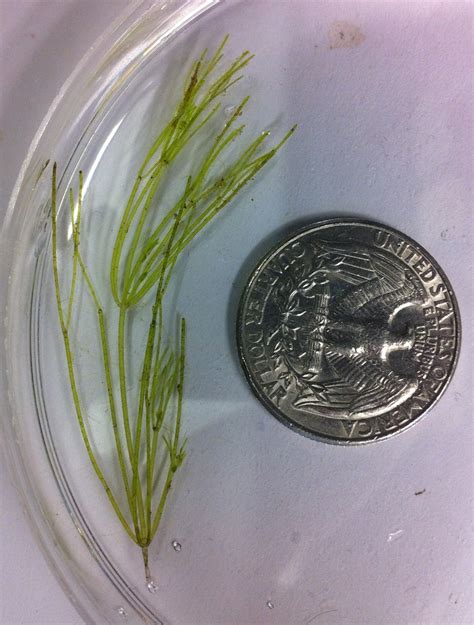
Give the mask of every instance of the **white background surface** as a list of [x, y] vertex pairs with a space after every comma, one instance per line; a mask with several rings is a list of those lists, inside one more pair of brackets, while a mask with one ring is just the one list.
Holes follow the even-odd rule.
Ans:
[[[79, 60], [102, 32], [127, 4], [127, 0], [0, 0], [0, 85], [1, 93], [0, 116], [0, 211], [4, 213], [21, 165], [31, 141], [56, 94]], [[81, 625], [82, 621], [64, 594], [47, 566], [39, 549], [33, 539], [10, 478], [2, 464], [0, 470], [0, 625]]]
[[[0, 135], [2, 153], [0, 199], [0, 210], [4, 210], [28, 146], [57, 91], [88, 47], [126, 4], [126, 0], [14, 0], [0, 0], [0, 65], [2, 93]], [[423, 468], [415, 456], [410, 458], [406, 468], [413, 473], [413, 491], [427, 488], [426, 507], [418, 522], [427, 528], [425, 556], [432, 559], [426, 566], [428, 580], [417, 579], [418, 588], [407, 583], [405, 601], [409, 607], [413, 593], [429, 592], [431, 584], [443, 590], [443, 605], [449, 603], [450, 615], [456, 610], [461, 624], [471, 623], [467, 581], [473, 570], [468, 546], [470, 526], [467, 516], [466, 494], [470, 489], [472, 451], [469, 436], [464, 435], [469, 401], [469, 378], [465, 349], [462, 361], [463, 373], [459, 371], [443, 403], [443, 427], [431, 438], [432, 448], [424, 454], [431, 462]], [[2, 570], [0, 584], [0, 625], [35, 624], [80, 625], [80, 620], [56, 583], [31, 537], [14, 489], [3, 470], [1, 474], [0, 542]], [[455, 276], [454, 266], [464, 267], [467, 259], [466, 232], [459, 232], [459, 220], [466, 215], [466, 206], [459, 203], [457, 215], [451, 221], [440, 207], [439, 222], [432, 226], [437, 245], [450, 246], [450, 266], [444, 265], [455, 286], [463, 283], [461, 272]], [[464, 51], [468, 50], [466, 31], [460, 19], [447, 21], [435, 15], [436, 28], [430, 27], [451, 50], [451, 62], [460, 64], [456, 38]], [[472, 145], [464, 136], [457, 146], [449, 144], [446, 149], [449, 157], [455, 154], [469, 171]], [[439, 567], [449, 553], [456, 553], [456, 578], [451, 581]], [[441, 10], [448, 11], [451, 4], [454, 16], [469, 15], [467, 4], [444, 2]], [[432, 168], [439, 160], [439, 154], [427, 155], [425, 165]], [[425, 199], [427, 204], [441, 207], [438, 193]], [[430, 15], [429, 2], [419, 2], [421, 19], [424, 10]], [[460, 128], [470, 120], [455, 119], [452, 125]], [[455, 259], [456, 249], [463, 250], [462, 265]], [[394, 36], [388, 23], [383, 26], [386, 35]], [[423, 90], [423, 80], [411, 88]], [[433, 625], [428, 620], [415, 625]], [[457, 209], [447, 202], [446, 210]], [[464, 318], [465, 330], [471, 320]], [[449, 93], [439, 95], [449, 101]], [[468, 302], [469, 296], [463, 293], [463, 301]], [[439, 99], [433, 99], [435, 111]], [[450, 616], [450, 623], [455, 623], [455, 616]], [[464, 476], [466, 481], [460, 484], [460, 476]], [[452, 226], [445, 228], [446, 219]], [[448, 189], [446, 199], [452, 198]], [[366, 510], [367, 516], [375, 511]], [[427, 232], [421, 224], [420, 231]], [[427, 427], [426, 422], [417, 427]]]

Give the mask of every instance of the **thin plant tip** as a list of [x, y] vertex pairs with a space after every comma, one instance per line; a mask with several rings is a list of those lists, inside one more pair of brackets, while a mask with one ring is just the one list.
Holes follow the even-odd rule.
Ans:
[[276, 153], [286, 142], [289, 138], [293, 135], [297, 128], [297, 123], [290, 128], [290, 129], [273, 149], [273, 153]]

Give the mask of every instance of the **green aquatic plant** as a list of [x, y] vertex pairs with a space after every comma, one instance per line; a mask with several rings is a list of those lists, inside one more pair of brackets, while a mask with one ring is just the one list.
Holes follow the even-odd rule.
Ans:
[[[206, 49], [192, 66], [174, 112], [152, 143], [138, 170], [115, 237], [110, 263], [109, 284], [112, 313], [116, 314], [115, 360], [110, 345], [111, 324], [81, 249], [81, 220], [83, 201], [83, 173], [79, 172], [77, 193], [69, 189], [69, 216], [72, 232], [72, 268], [66, 303], [63, 302], [58, 260], [58, 221], [57, 164], [52, 165], [52, 263], [56, 302], [65, 352], [69, 382], [80, 431], [92, 466], [122, 526], [130, 538], [141, 548], [147, 581], [150, 582], [148, 549], [158, 529], [175, 474], [185, 458], [186, 441], [181, 433], [186, 352], [186, 322], [180, 318], [175, 347], [169, 340], [174, 331], [167, 327], [164, 312], [165, 298], [178, 258], [191, 242], [207, 225], [270, 160], [279, 150], [293, 132], [294, 127], [272, 148], [261, 151], [270, 132], [263, 132], [233, 155], [230, 147], [245, 130], [239, 120], [250, 98], [245, 96], [217, 132], [210, 122], [222, 105], [221, 99], [242, 77], [241, 73], [253, 56], [246, 50], [219, 73], [227, 36], [211, 57]], [[100, 338], [99, 360], [104, 379], [111, 422], [126, 507], [122, 508], [106, 477], [92, 445], [80, 392], [71, 336], [71, 326], [76, 308], [76, 291], [80, 278], [84, 283], [94, 309]], [[148, 306], [149, 322], [141, 367], [138, 373], [127, 369], [127, 339], [133, 319], [130, 312], [140, 304]], [[157, 214], [165, 181], [181, 179], [183, 160], [188, 170], [186, 180], [178, 197], [158, 221]], [[198, 134], [206, 133], [207, 146], [187, 158], [187, 149]], [[130, 389], [134, 384], [137, 390], [136, 401], [131, 402]], [[173, 176], [173, 165], [179, 172], [179, 178]], [[179, 168], [175, 164], [180, 155]]]

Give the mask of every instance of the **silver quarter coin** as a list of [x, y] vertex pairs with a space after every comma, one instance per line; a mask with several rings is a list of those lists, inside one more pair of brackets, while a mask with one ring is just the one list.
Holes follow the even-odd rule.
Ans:
[[377, 223], [338, 219], [319, 223], [296, 233], [266, 255], [252, 273], [241, 300], [237, 329], [240, 358], [249, 382], [258, 399], [283, 423], [303, 434], [335, 443], [363, 443], [388, 437], [413, 424], [435, 403], [446, 387], [454, 371], [460, 345], [460, 318], [454, 293], [441, 268], [423, 248], [404, 234]]

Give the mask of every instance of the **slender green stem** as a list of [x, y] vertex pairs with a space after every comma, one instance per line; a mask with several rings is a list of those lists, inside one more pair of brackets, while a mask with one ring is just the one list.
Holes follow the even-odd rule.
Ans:
[[136, 543], [136, 537], [127, 522], [101, 470], [93, 452], [82, 413], [82, 409], [78, 391], [73, 363], [73, 358], [69, 335], [62, 306], [57, 256], [57, 184], [56, 180], [57, 174], [56, 162], [53, 166], [52, 185], [52, 206], [51, 210], [52, 220], [52, 255], [53, 275], [55, 291], [55, 296], [58, 313], [59, 321], [63, 337], [69, 379], [75, 410], [84, 444], [93, 468], [120, 522], [131, 539]]
[[169, 443], [168, 449], [170, 456], [169, 466], [161, 497], [159, 501], [151, 527], [150, 538], [150, 543], [154, 537], [158, 528], [171, 487], [174, 475], [177, 470], [184, 459], [184, 446], [178, 450], [180, 433], [184, 387], [185, 358], [186, 342], [186, 324], [184, 318], [181, 321], [180, 344], [179, 369], [178, 383], [176, 387], [178, 398], [178, 407], [177, 407], [175, 428], [173, 441]]
[[[171, 219], [176, 210], [183, 209], [185, 215], [190, 212], [195, 212], [197, 204], [205, 200], [216, 191], [221, 191], [220, 198], [223, 194], [222, 189], [226, 187], [231, 189], [240, 169], [246, 172], [247, 164], [246, 160], [240, 159], [226, 176], [217, 181], [212, 183], [201, 192], [200, 188], [202, 184], [202, 178], [197, 179], [191, 186], [191, 191], [186, 191], [176, 206], [169, 211], [150, 238], [140, 260], [144, 263], [141, 268], [137, 266], [131, 278], [134, 282], [129, 295], [129, 301], [131, 305], [136, 305], [154, 285], [161, 271], [161, 261], [153, 267], [167, 241], [169, 233], [159, 238], [160, 233]], [[248, 182], [273, 154], [268, 153], [265, 159], [260, 160], [255, 168], [247, 177]], [[247, 157], [251, 156], [265, 137], [261, 137], [244, 153]], [[214, 208], [216, 203], [201, 213], [200, 219]], [[230, 196], [228, 200], [222, 203], [221, 209], [226, 204], [234, 197]], [[140, 271], [134, 280], [134, 276]]]
[[167, 497], [171, 488], [174, 475], [171, 465], [170, 464], [167, 474], [164, 486], [162, 492], [153, 520], [150, 531], [149, 536], [150, 544], [153, 539], [157, 531], [164, 509], [166, 502]]
[[123, 251], [124, 244], [135, 213], [138, 207], [136, 204], [135, 199], [142, 182], [146, 168], [151, 160], [154, 156], [167, 136], [169, 129], [165, 127], [150, 148], [141, 165], [137, 174], [132, 191], [127, 202], [117, 234], [112, 253], [110, 275], [110, 284], [113, 297], [117, 305], [120, 306], [122, 302], [119, 293], [120, 289], [119, 284], [120, 258]]
[[[79, 250], [79, 245], [77, 245], [75, 255], [93, 301], [98, 320], [103, 361], [103, 367], [105, 375], [108, 400], [118, 459], [122, 477], [127, 497], [127, 501], [131, 502], [131, 494], [127, 472], [126, 463], [124, 456], [117, 417], [117, 413], [114, 395], [110, 359], [110, 352], [107, 335], [106, 324], [102, 307], [96, 291]], [[136, 525], [136, 518], [133, 507], [129, 507], [134, 522]]]
[[120, 394], [123, 422], [127, 446], [130, 462], [132, 462], [133, 456], [133, 442], [130, 424], [127, 390], [127, 382], [125, 358], [126, 345], [125, 332], [127, 309], [122, 303], [119, 309], [118, 332], [117, 342], [118, 344], [118, 358], [119, 380]]
[[132, 485], [130, 494], [129, 505], [136, 528], [137, 540], [140, 545], [145, 531], [145, 517], [141, 489], [136, 490], [140, 480], [138, 461], [135, 464], [134, 447], [134, 442], [130, 423], [125, 359], [126, 345], [125, 329], [127, 310], [123, 304], [119, 307], [118, 338], [118, 360], [119, 382], [123, 425], [126, 439], [128, 455], [132, 471]]
[[186, 191], [177, 203], [163, 218], [158, 226], [150, 237], [147, 245], [137, 263], [130, 277], [129, 298], [134, 296], [139, 285], [147, 277], [148, 273], [153, 267], [156, 260], [167, 246], [174, 230], [171, 226], [162, 237], [158, 236], [167, 227], [179, 211], [183, 218], [195, 209], [196, 204], [195, 200], [187, 199], [189, 193]]
[[[111, 418], [119, 465], [130, 511], [135, 528], [137, 527], [137, 520], [134, 508], [130, 506], [131, 498], [131, 492], [127, 472], [126, 463], [123, 452], [118, 423], [112, 380], [109, 348], [105, 321], [103, 309], [89, 273], [86, 267], [80, 252], [80, 232], [79, 228], [81, 216], [83, 197], [83, 176], [81, 171], [79, 174], [78, 210], [76, 224], [74, 221], [74, 201], [72, 188], [69, 193], [71, 213], [71, 223], [73, 226], [74, 248], [73, 267], [76, 268], [79, 266], [93, 301], [98, 320], [103, 360], [103, 368], [105, 373], [107, 393]], [[68, 308], [72, 309], [73, 296], [74, 292], [72, 287]], [[75, 276], [73, 276], [73, 284], [75, 284]]]
[[[224, 191], [196, 218], [184, 240], [174, 246], [171, 252], [171, 259], [176, 258], [203, 228], [209, 223], [211, 219], [235, 197], [238, 193], [276, 153], [276, 152], [295, 130], [291, 129], [287, 134], [282, 142], [251, 164], [247, 164], [247, 157], [254, 153], [255, 146], [253, 145], [244, 153], [246, 158], [239, 160], [227, 175], [227, 179], [223, 178], [220, 182], [220, 186], [224, 185]], [[147, 270], [145, 279], [139, 282], [129, 297], [129, 305], [136, 305], [154, 285], [162, 270], [162, 259], [153, 270]], [[147, 267], [151, 267], [149, 259]], [[258, 139], [258, 146], [262, 140]], [[158, 254], [154, 253], [153, 258]]]
[[159, 185], [165, 164], [160, 162], [160, 166], [153, 174], [153, 178], [148, 191], [146, 199], [137, 222], [130, 247], [125, 264], [123, 282], [124, 284], [122, 301], [127, 301], [129, 282], [129, 277], [144, 225], [152, 202], [154, 198]]
[[149, 395], [149, 388], [153, 348], [155, 343], [156, 325], [158, 312], [161, 305], [162, 297], [163, 293], [162, 288], [166, 270], [167, 260], [174, 238], [180, 222], [181, 215], [177, 214], [173, 230], [173, 234], [170, 239], [162, 270], [162, 274], [156, 291], [154, 304], [152, 310], [152, 317], [150, 322], [147, 340], [147, 344], [144, 358], [140, 383], [139, 401], [135, 434], [135, 442], [133, 460], [133, 467], [134, 483], [132, 491], [134, 495], [137, 493], [139, 485], [138, 465], [141, 437], [143, 417], [143, 413], [145, 402], [145, 397]]
[[[153, 493], [152, 488], [155, 471], [155, 465], [157, 453], [159, 437], [166, 416], [169, 403], [175, 387], [179, 372], [179, 363], [177, 360], [172, 370], [169, 364], [164, 368], [160, 377], [162, 382], [159, 397], [158, 407], [153, 424], [153, 429], [151, 449], [151, 461], [148, 467], [147, 484], [147, 510], [149, 527], [151, 528], [152, 504]], [[150, 533], [147, 537], [151, 540]]]
[[184, 318], [181, 319], [180, 338], [179, 374], [179, 379], [177, 387], [178, 399], [177, 413], [175, 422], [174, 445], [175, 454], [178, 449], [181, 425], [184, 388], [185, 359], [186, 349], [186, 322]]
[[79, 184], [78, 201], [77, 218], [74, 213], [74, 197], [72, 188], [69, 192], [69, 199], [71, 223], [73, 240], [73, 263], [71, 285], [67, 311], [66, 326], [69, 327], [71, 320], [73, 304], [75, 293], [77, 277], [77, 253], [79, 248], [80, 230], [80, 226], [82, 207], [83, 183], [83, 172], [79, 170]]

